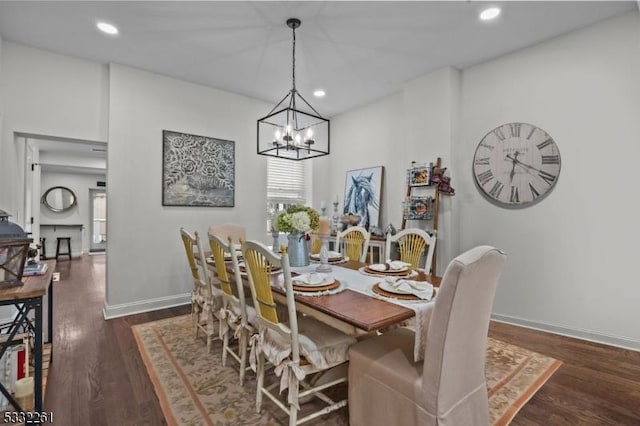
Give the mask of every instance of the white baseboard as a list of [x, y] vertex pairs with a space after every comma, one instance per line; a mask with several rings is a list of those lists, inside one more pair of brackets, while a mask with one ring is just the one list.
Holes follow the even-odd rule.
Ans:
[[496, 314], [492, 314], [491, 319], [496, 321], [524, 327], [537, 330], [574, 338], [636, 351], [640, 351], [640, 341], [624, 337], [609, 335], [586, 330], [566, 327], [556, 325], [542, 322], [533, 321], [522, 318], [505, 315]]
[[176, 295], [141, 301], [109, 306], [105, 303], [103, 310], [103, 313], [105, 320], [141, 313], [153, 311], [187, 304], [191, 303], [191, 293], [186, 293], [184, 294]]

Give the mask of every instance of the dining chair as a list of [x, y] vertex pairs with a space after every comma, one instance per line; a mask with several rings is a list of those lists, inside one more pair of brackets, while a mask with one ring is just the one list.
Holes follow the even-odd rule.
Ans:
[[[226, 365], [227, 355], [231, 355], [239, 364], [240, 385], [243, 385], [247, 364], [247, 355], [249, 338], [257, 331], [255, 310], [252, 306], [248, 306], [246, 302], [240, 267], [233, 241], [231, 236], [227, 237], [226, 242], [216, 235], [208, 234], [209, 243], [214, 262], [214, 274], [221, 286], [223, 303], [218, 313], [220, 324], [220, 336], [223, 342], [222, 365]], [[236, 353], [229, 344], [229, 331], [233, 332], [233, 337], [238, 340], [238, 348]], [[225, 253], [230, 253], [230, 259], [233, 273], [228, 272], [225, 260]]]
[[210, 352], [212, 339], [216, 338], [214, 313], [222, 304], [222, 295], [220, 290], [214, 288], [210, 277], [200, 239], [197, 230], [193, 235], [181, 227], [180, 232], [194, 284], [191, 300], [192, 302], [192, 317], [195, 336], [197, 340], [199, 330], [204, 332], [206, 337], [207, 351]]
[[[247, 241], [242, 245], [243, 255], [249, 270], [249, 280], [252, 296], [256, 309], [259, 334], [252, 339], [250, 362], [257, 370], [257, 382], [256, 405], [257, 412], [261, 411], [262, 399], [264, 394], [289, 416], [289, 426], [300, 424], [343, 407], [347, 404], [347, 398], [336, 402], [322, 391], [325, 389], [347, 381], [346, 372], [341, 372], [339, 368], [331, 371], [333, 375], [327, 383], [319, 384], [314, 381], [318, 375], [348, 361], [348, 348], [356, 342], [356, 339], [310, 317], [297, 315], [294, 297], [290, 267], [286, 248], [282, 248], [278, 255], [259, 242]], [[283, 276], [282, 284], [286, 295], [288, 315], [288, 322], [283, 322], [277, 311], [271, 287], [271, 272], [273, 268], [281, 268]], [[265, 360], [274, 366], [276, 376], [280, 377], [280, 392], [288, 388], [287, 401], [282, 401], [273, 389], [278, 383], [265, 387]], [[312, 395], [326, 403], [326, 407], [311, 413], [305, 412], [303, 418], [298, 419], [301, 399]]]
[[370, 238], [370, 233], [365, 228], [358, 226], [352, 226], [343, 231], [339, 231], [336, 236], [336, 250], [349, 259], [361, 262], [365, 262], [369, 246]]
[[246, 231], [245, 227], [235, 224], [230, 224], [226, 224], [218, 225], [213, 225], [208, 228], [208, 234], [211, 235], [217, 236], [225, 242], [230, 236], [235, 244], [240, 244], [240, 240], [246, 240]]
[[404, 262], [410, 263], [412, 268], [416, 269], [420, 267], [420, 260], [426, 249], [425, 273], [431, 273], [431, 266], [436, 244], [436, 236], [435, 232], [431, 233], [417, 228], [410, 228], [399, 231], [394, 235], [387, 234], [386, 243], [386, 256], [392, 258], [391, 247], [393, 242], [397, 243], [400, 255], [400, 260]]
[[426, 342], [424, 361], [414, 362], [414, 332], [405, 328], [398, 328], [378, 336], [366, 339], [351, 347], [349, 367], [349, 419], [352, 426], [401, 424], [406, 425], [489, 425], [489, 413], [485, 366], [486, 349], [489, 321], [496, 287], [507, 256], [495, 247], [479, 246], [456, 257], [447, 267], [430, 317], [425, 320]]
[[313, 254], [319, 254], [321, 250], [322, 246], [322, 241], [319, 237], [317, 231], [315, 231], [311, 233], [310, 253]]

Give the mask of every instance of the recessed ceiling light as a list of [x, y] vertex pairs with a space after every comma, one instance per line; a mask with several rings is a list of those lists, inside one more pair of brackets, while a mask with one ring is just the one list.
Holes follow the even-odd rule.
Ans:
[[113, 25], [106, 22], [98, 22], [96, 25], [98, 29], [104, 33], [111, 35], [117, 35], [119, 32], [118, 28]]
[[320, 89], [313, 91], [313, 95], [318, 98], [324, 97], [326, 93], [325, 92], [324, 90]]
[[497, 7], [490, 7], [486, 9], [485, 9], [481, 12], [479, 16], [480, 20], [487, 21], [492, 20], [496, 18], [500, 15], [501, 11], [501, 9]]

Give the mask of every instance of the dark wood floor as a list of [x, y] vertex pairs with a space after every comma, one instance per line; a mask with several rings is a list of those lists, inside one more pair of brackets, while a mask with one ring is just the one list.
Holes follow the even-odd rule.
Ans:
[[[103, 317], [104, 283], [105, 267], [104, 256], [85, 256], [71, 261], [61, 261], [56, 268], [61, 274], [61, 281], [54, 284], [54, 362], [50, 369], [45, 405], [45, 410], [54, 412], [55, 424], [68, 426], [85, 425], [165, 425], [161, 410], [130, 330], [130, 325], [187, 313], [188, 307], [174, 308], [105, 321]], [[490, 336], [563, 360], [564, 364], [521, 411], [513, 421], [512, 425], [640, 425], [640, 353], [615, 348], [499, 323], [491, 323]]]

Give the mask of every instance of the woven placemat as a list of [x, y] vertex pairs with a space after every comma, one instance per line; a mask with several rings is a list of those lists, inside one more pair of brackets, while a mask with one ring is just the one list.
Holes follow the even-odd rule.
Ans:
[[323, 286], [302, 286], [293, 284], [292, 286], [293, 290], [300, 292], [305, 292], [314, 293], [322, 291], [332, 290], [338, 288], [340, 285], [340, 281], [336, 280], [334, 282]]

